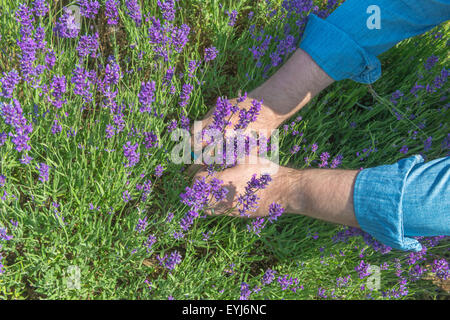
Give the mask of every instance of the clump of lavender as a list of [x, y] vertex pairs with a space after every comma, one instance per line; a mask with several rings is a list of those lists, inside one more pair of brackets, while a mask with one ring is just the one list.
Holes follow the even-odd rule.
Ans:
[[89, 56], [93, 58], [97, 58], [97, 51], [99, 46], [98, 39], [99, 37], [97, 32], [93, 36], [89, 35], [87, 35], [81, 36], [78, 44], [77, 51], [79, 56], [83, 58]]
[[89, 102], [92, 101], [93, 92], [91, 91], [96, 81], [96, 77], [95, 70], [88, 71], [79, 65], [77, 65], [72, 72], [73, 76], [72, 75], [71, 81], [75, 86], [73, 90], [73, 93], [82, 97], [85, 102]]
[[174, 27], [172, 31], [171, 38], [172, 36], [172, 45], [175, 51], [179, 53], [180, 53], [185, 46], [189, 40], [188, 37], [190, 32], [190, 28], [187, 24], [183, 24], [178, 28], [179, 27]]
[[272, 203], [269, 207], [269, 215], [268, 219], [271, 223], [275, 221], [284, 213], [285, 209], [280, 205], [276, 203]]
[[155, 95], [155, 85], [156, 85], [155, 81], [150, 81], [146, 83], [144, 82], [141, 83], [141, 89], [139, 94], [138, 95], [139, 101], [141, 104], [140, 112], [152, 112], [151, 105], [155, 100], [154, 93]]
[[158, 164], [155, 168], [155, 174], [157, 177], [161, 177], [164, 170], [165, 169], [161, 166], [163, 165]]
[[149, 149], [150, 148], [157, 147], [158, 145], [158, 138], [156, 134], [152, 131], [148, 132], [144, 132], [144, 144], [145, 148]]
[[157, 2], [157, 3], [162, 13], [163, 18], [168, 21], [173, 21], [175, 18], [175, 14], [176, 10], [175, 5], [175, 1], [173, 0], [166, 0], [163, 2], [162, 2], [159, 0]]
[[8, 104], [0, 104], [0, 110], [3, 117], [7, 125], [11, 125], [15, 130], [15, 134], [11, 132], [8, 135], [12, 137], [12, 141], [16, 146], [17, 152], [28, 151], [32, 148], [27, 144], [30, 139], [28, 135], [32, 133], [33, 129], [31, 124], [28, 124], [27, 119], [23, 116], [23, 112], [19, 102], [15, 99], [12, 99], [12, 103]]
[[256, 121], [257, 117], [258, 116], [262, 106], [263, 100], [259, 101], [253, 99], [251, 107], [250, 106], [249, 110], [244, 109], [244, 108], [240, 110], [239, 119], [238, 123], [235, 126], [235, 130], [241, 129], [245, 129], [250, 123]]
[[49, 179], [49, 167], [48, 165], [44, 163], [40, 163], [38, 167], [37, 168], [39, 171], [39, 180], [44, 183], [48, 181]]
[[123, 145], [124, 155], [127, 159], [129, 163], [124, 166], [127, 167], [132, 167], [136, 165], [139, 161], [140, 155], [140, 153], [136, 152], [137, 149], [139, 144], [137, 143], [133, 145], [132, 145], [131, 141], [127, 141], [126, 144]]
[[135, 23], [137, 27], [140, 27], [142, 23], [142, 17], [141, 8], [137, 0], [125, 0], [125, 4], [127, 8], [127, 12], [126, 12]]
[[80, 14], [85, 17], [90, 19], [94, 19], [97, 14], [100, 7], [100, 3], [96, 0], [79, 0], [78, 2], [80, 6]]
[[139, 234], [140, 233], [145, 231], [148, 225], [147, 216], [145, 216], [144, 219], [141, 219], [139, 218], [138, 222], [135, 228], [135, 232], [136, 230]]
[[241, 291], [239, 300], [248, 300], [252, 291], [247, 283], [243, 282], [241, 284]]
[[105, 5], [105, 15], [108, 19], [107, 21], [108, 25], [117, 25], [119, 17], [118, 11], [117, 8], [120, 4], [119, 0], [106, 0]]
[[0, 96], [4, 97], [4, 98], [8, 99], [12, 98], [14, 90], [16, 86], [19, 82], [20, 81], [20, 77], [18, 73], [14, 70], [11, 70], [9, 73], [3, 72], [3, 76], [0, 80], [0, 82], [2, 85], [2, 91], [0, 92]]
[[147, 239], [143, 242], [143, 245], [146, 249], [148, 254], [152, 248], [152, 247], [156, 242], [156, 237], [154, 235], [150, 234]]
[[50, 85], [51, 95], [54, 98], [48, 98], [49, 102], [50, 102], [58, 109], [60, 109], [65, 102], [66, 104], [66, 100], [62, 98], [66, 91], [66, 79], [64, 75], [60, 76], [54, 75], [52, 81]]
[[447, 260], [443, 259], [437, 260], [436, 258], [433, 262], [432, 268], [432, 272], [434, 272], [438, 278], [443, 279], [441, 280], [446, 280], [450, 278], [450, 271], [449, 269]]
[[234, 26], [236, 22], [238, 13], [236, 10], [232, 10], [231, 12], [227, 11], [226, 10], [226, 14], [229, 16], [229, 20], [228, 25], [230, 26]]
[[261, 281], [262, 285], [268, 285], [273, 282], [274, 278], [275, 280], [275, 275], [277, 272], [269, 268], [269, 270], [268, 268], [263, 276]]
[[33, 10], [32, 8], [33, 13], [37, 16], [45, 16], [49, 10], [48, 5], [45, 0], [34, 0], [33, 3]]
[[219, 52], [216, 48], [212, 46], [204, 49], [204, 60], [205, 62], [212, 61], [214, 60]]
[[193, 89], [193, 86], [190, 84], [183, 84], [182, 89], [180, 95], [180, 100], [179, 105], [182, 107], [186, 106], [188, 104], [190, 97], [190, 95]]
[[359, 275], [359, 278], [362, 279], [370, 275], [372, 273], [368, 272], [368, 269], [370, 265], [365, 263], [364, 260], [361, 260], [359, 265], [355, 267], [355, 271], [357, 271]]
[[269, 174], [261, 174], [260, 178], [256, 178], [256, 174], [253, 174], [252, 178], [247, 182], [247, 186], [245, 188], [245, 192], [243, 195], [239, 195], [238, 199], [238, 207], [242, 207], [238, 209], [241, 216], [245, 216], [247, 211], [255, 211], [258, 207], [257, 201], [258, 203], [259, 198], [256, 194], [256, 192], [267, 187], [268, 183], [272, 180]]
[[80, 30], [80, 25], [76, 22], [71, 10], [67, 8], [64, 8], [64, 10], [63, 14], [58, 20], [54, 28], [54, 32], [55, 32], [57, 36], [64, 38], [75, 38], [77, 37]]
[[185, 187], [185, 193], [180, 194], [181, 202], [186, 205], [190, 206], [190, 209], [183, 218], [180, 223], [181, 228], [185, 231], [189, 230], [195, 219], [198, 217], [201, 210], [206, 210], [213, 200], [217, 202], [223, 201], [226, 197], [228, 190], [223, 185], [223, 181], [216, 178], [214, 178], [208, 183], [204, 177], [195, 181], [192, 187]]
[[182, 260], [182, 256], [175, 250], [168, 257], [166, 253], [162, 258], [158, 256], [157, 257], [157, 258], [161, 266], [162, 266], [169, 270], [173, 270], [181, 261]]
[[426, 61], [424, 64], [424, 68], [429, 71], [432, 69], [435, 64], [439, 61], [439, 57], [434, 55], [431, 55]]

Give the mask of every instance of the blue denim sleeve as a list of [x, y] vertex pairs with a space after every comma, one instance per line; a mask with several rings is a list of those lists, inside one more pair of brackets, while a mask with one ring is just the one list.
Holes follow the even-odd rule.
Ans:
[[441, 158], [425, 163], [421, 155], [415, 155], [411, 157], [402, 159], [394, 164], [365, 169], [359, 172], [356, 178], [354, 187], [353, 200], [356, 219], [362, 229], [384, 244], [397, 249], [408, 251], [420, 251], [422, 247], [418, 241], [411, 237], [418, 236], [427, 236], [450, 235], [450, 157]]
[[[374, 83], [381, 75], [381, 65], [377, 56], [386, 51], [402, 40], [425, 32], [450, 18], [450, 0], [347, 0], [324, 20], [313, 14], [309, 16], [303, 38], [300, 45], [329, 76], [335, 80], [350, 79], [362, 83]], [[375, 28], [369, 29], [368, 21], [373, 13], [373, 6], [379, 7], [380, 21], [379, 29]]]

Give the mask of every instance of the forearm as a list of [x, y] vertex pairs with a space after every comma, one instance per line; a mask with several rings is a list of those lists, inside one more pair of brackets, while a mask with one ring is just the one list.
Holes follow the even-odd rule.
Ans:
[[277, 126], [294, 114], [299, 110], [321, 91], [334, 82], [311, 58], [303, 49], [298, 49], [283, 66], [272, 76], [268, 80], [248, 94], [248, 98], [262, 100], [266, 113], [271, 113], [271, 117], [277, 121]]
[[353, 190], [358, 170], [318, 169], [297, 170], [291, 169], [287, 174], [290, 183], [286, 184], [286, 194], [288, 195], [286, 199], [286, 212], [300, 214], [327, 221], [348, 226], [359, 227], [358, 223], [356, 219], [353, 204]]

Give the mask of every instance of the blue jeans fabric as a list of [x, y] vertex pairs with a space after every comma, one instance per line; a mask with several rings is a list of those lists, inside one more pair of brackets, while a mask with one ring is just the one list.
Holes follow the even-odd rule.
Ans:
[[[377, 80], [381, 75], [381, 65], [377, 56], [386, 51], [402, 40], [426, 32], [442, 22], [450, 19], [450, 0], [347, 0], [334, 11], [324, 20], [313, 14], [310, 14], [300, 47], [310, 55], [313, 59], [329, 76], [335, 80], [351, 79], [358, 82], [369, 84]], [[372, 14], [366, 12], [371, 5], [376, 5], [380, 10], [380, 29], [369, 29], [366, 22]]]
[[402, 159], [392, 165], [383, 165], [362, 170], [357, 175], [354, 186], [353, 201], [356, 218], [362, 230], [367, 232], [384, 244], [397, 249], [409, 251], [418, 251], [422, 250], [420, 243], [411, 237], [418, 236], [427, 236], [450, 235], [450, 157], [439, 158], [425, 163], [421, 155], [414, 156]]
[[[381, 77], [381, 65], [377, 56], [386, 51], [402, 40], [425, 32], [450, 18], [450, 0], [347, 0], [324, 20], [311, 13], [308, 21], [300, 47], [307, 52], [320, 67], [334, 80], [351, 79], [357, 82], [369, 84]], [[425, 163], [421, 155], [415, 155], [390, 165], [384, 165], [360, 171], [356, 177], [354, 189], [354, 206], [356, 218], [361, 228], [385, 245], [402, 250], [420, 251], [422, 247], [413, 236], [427, 236], [450, 235], [450, 157], [441, 158]], [[380, 29], [368, 29], [367, 20], [373, 12], [366, 11], [371, 4], [380, 8]]]

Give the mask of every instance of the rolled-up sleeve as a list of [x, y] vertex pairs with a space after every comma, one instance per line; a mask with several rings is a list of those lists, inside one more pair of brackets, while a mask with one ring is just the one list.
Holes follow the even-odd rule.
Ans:
[[[425, 32], [450, 18], [450, 0], [416, 0], [412, 1], [396, 0], [347, 0], [334, 11], [329, 17], [324, 20], [311, 13], [300, 45], [301, 49], [305, 50], [328, 75], [335, 80], [351, 79], [357, 82], [369, 84], [377, 80], [381, 75], [381, 65], [377, 56], [386, 51], [402, 40]], [[369, 28], [371, 16], [375, 13], [369, 9], [375, 7], [379, 8], [379, 28]]]
[[450, 235], [450, 157], [442, 158], [425, 163], [421, 155], [415, 155], [400, 160], [394, 164], [365, 169], [359, 172], [355, 181], [353, 200], [356, 219], [362, 229], [384, 244], [397, 249], [408, 251], [420, 251], [422, 248], [420, 243], [413, 236], [429, 236]]

